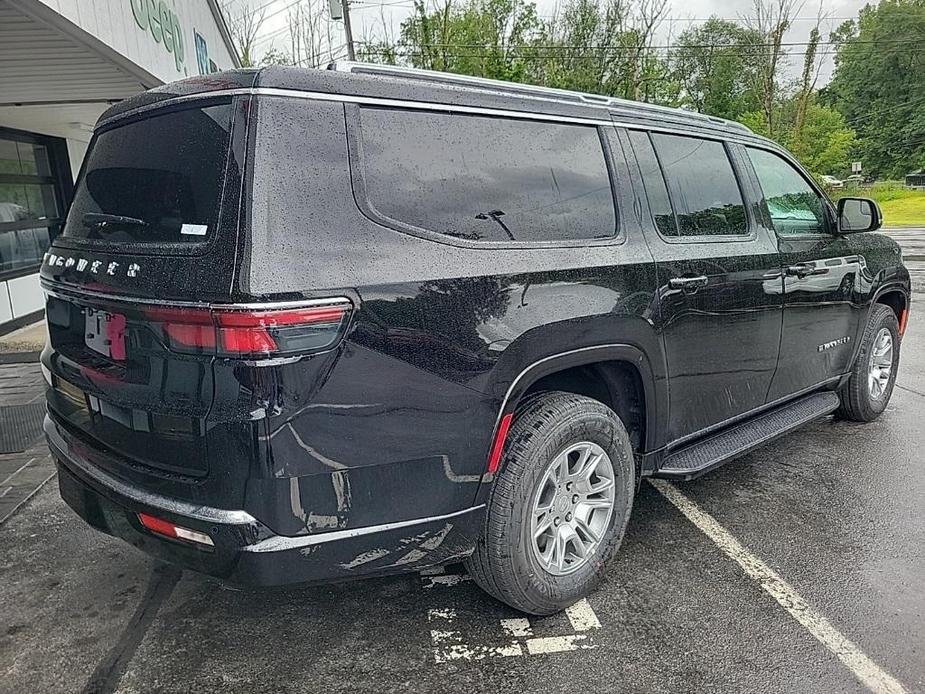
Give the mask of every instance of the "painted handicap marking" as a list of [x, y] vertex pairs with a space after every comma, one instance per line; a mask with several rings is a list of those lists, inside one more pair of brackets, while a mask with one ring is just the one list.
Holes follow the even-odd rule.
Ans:
[[[601, 628], [601, 623], [587, 599], [583, 599], [564, 610], [572, 633], [548, 635], [536, 635], [534, 626], [528, 617], [504, 618], [499, 620], [500, 628], [498, 641], [493, 643], [478, 643], [465, 637], [460, 628], [458, 610], [449, 608], [436, 608], [428, 610], [428, 618], [435, 662], [441, 663], [457, 660], [477, 660], [495, 657], [512, 657], [528, 655], [543, 655], [597, 648], [590, 632]], [[431, 573], [422, 577], [426, 588], [455, 586], [472, 579], [468, 575]]]

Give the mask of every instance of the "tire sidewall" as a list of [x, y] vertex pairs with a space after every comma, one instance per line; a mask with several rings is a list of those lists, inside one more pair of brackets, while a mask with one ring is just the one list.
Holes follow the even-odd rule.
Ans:
[[[870, 322], [865, 337], [865, 343], [859, 359], [860, 377], [864, 378], [861, 390], [863, 396], [862, 406], [868, 419], [873, 419], [885, 410], [891, 398], [897, 375], [900, 352], [900, 337], [898, 331], [898, 323], [892, 311], [883, 311]], [[893, 347], [890, 378], [883, 396], [875, 399], [871, 396], [868, 375], [871, 354], [876, 338], [882, 328], [888, 329], [891, 335]]]
[[[571, 604], [591, 590], [601, 580], [604, 569], [620, 544], [631, 512], [635, 479], [635, 466], [628, 438], [622, 425], [610, 410], [602, 405], [585, 413], [556, 421], [540, 436], [531, 441], [525, 452], [531, 457], [531, 464], [525, 467], [515, 484], [517, 491], [516, 501], [507, 520], [507, 536], [517, 540], [510, 557], [514, 577], [523, 592], [540, 599], [554, 610]], [[615, 488], [614, 508], [604, 538], [589, 561], [572, 573], [559, 576], [548, 573], [535, 557], [530, 536], [532, 507], [539, 485], [552, 461], [566, 448], [583, 440], [598, 444], [609, 456], [614, 470]]]

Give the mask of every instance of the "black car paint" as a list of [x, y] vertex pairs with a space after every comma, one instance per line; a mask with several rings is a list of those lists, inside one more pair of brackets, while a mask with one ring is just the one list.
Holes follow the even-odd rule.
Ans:
[[[622, 126], [661, 127], [719, 139], [730, 135], [725, 126], [668, 113], [658, 117], [625, 106], [610, 110], [615, 126], [601, 126], [614, 185], [620, 233], [612, 240], [580, 244], [513, 244], [425, 238], [390, 228], [363, 205], [351, 116], [355, 104], [238, 94], [220, 228], [204, 248], [165, 253], [56, 240], [41, 271], [49, 296], [51, 341], [41, 357], [50, 379], [61, 379], [122, 411], [143, 411], [190, 419], [208, 463], [184, 469], [167, 437], [156, 453], [113, 424], [93, 437], [68, 424], [60, 415], [60, 388], [49, 387], [48, 439], [61, 467], [62, 494], [90, 523], [157, 555], [214, 575], [244, 582], [281, 583], [414, 569], [467, 555], [477, 536], [493, 477], [484, 471], [498, 423], [534, 382], [563, 369], [605, 362], [622, 362], [636, 374], [643, 413], [637, 456], [642, 475], [654, 473], [666, 450], [807, 387], [835, 387], [827, 378], [847, 373], [866, 313], [878, 293], [899, 291], [908, 305], [909, 281], [892, 240], [873, 234], [802, 239], [780, 245], [761, 212], [760, 193], [735, 142], [774, 146], [736, 130], [730, 144], [749, 211], [749, 236], [735, 241], [667, 242], [654, 230], [641, 177]], [[143, 301], [208, 303], [269, 302], [344, 296], [356, 307], [346, 339], [331, 351], [309, 357], [251, 361], [171, 354], [145, 326]], [[210, 99], [209, 90], [261, 87], [455, 105], [543, 113], [545, 117], [608, 119], [608, 109], [327, 72], [270, 68], [189, 80], [154, 90], [112, 108], [102, 119], [142, 117], [166, 98]], [[69, 345], [51, 319], [59, 301], [126, 313], [127, 331], [142, 357], [135, 373]], [[859, 257], [835, 287], [814, 293], [784, 277], [788, 263]], [[144, 510], [212, 535], [216, 550], [208, 552], [151, 536], [133, 514]], [[211, 523], [158, 509], [157, 497], [248, 513], [254, 522]], [[58, 257], [143, 265], [137, 276], [102, 274], [90, 284]], [[152, 497], [151, 504], [113, 491], [85, 472], [95, 467]], [[707, 274], [707, 287], [690, 291], [669, 287], [670, 278]], [[817, 354], [817, 344], [849, 335], [852, 347]], [[260, 174], [267, 162], [286, 175], [285, 185]], [[311, 219], [311, 240], [299, 235]]]

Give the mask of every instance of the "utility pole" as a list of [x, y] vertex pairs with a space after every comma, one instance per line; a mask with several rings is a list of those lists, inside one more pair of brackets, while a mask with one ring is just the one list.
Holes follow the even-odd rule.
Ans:
[[355, 53], [353, 36], [349, 13], [349, 0], [329, 0], [330, 15], [332, 20], [343, 20], [344, 24], [346, 42], [348, 58], [351, 61], [355, 61]]
[[349, 11], [349, 0], [340, 0], [343, 8], [343, 17], [347, 47], [348, 61], [354, 61], [356, 60], [352, 30]]

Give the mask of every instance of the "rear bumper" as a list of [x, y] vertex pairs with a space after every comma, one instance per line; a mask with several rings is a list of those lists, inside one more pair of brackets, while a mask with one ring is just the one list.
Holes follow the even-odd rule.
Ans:
[[[46, 416], [45, 427], [47, 441], [58, 465], [60, 494], [66, 503], [91, 526], [120, 538], [154, 557], [234, 583], [265, 586], [326, 581], [405, 572], [458, 560], [471, 553], [484, 510], [483, 505], [444, 515], [292, 537], [277, 535], [246, 511], [221, 509], [176, 500], [134, 487], [100, 470], [73, 451], [52, 421]], [[161, 537], [143, 528], [136, 514], [145, 513], [209, 535], [215, 546], [210, 548]]]

